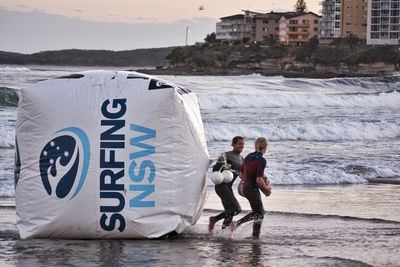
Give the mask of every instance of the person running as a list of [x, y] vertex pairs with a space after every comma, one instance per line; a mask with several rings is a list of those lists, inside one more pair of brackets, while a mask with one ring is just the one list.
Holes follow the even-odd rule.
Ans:
[[220, 198], [224, 207], [224, 211], [216, 216], [210, 216], [209, 221], [208, 229], [210, 233], [213, 231], [214, 226], [219, 220], [224, 219], [222, 226], [222, 230], [229, 226], [234, 216], [240, 213], [241, 208], [233, 192], [232, 187], [233, 183], [239, 175], [241, 171], [242, 164], [243, 158], [240, 154], [243, 150], [245, 142], [243, 136], [235, 136], [232, 140], [231, 146], [233, 147], [233, 150], [222, 154], [213, 168], [213, 171], [219, 171], [223, 165], [229, 164], [231, 167], [230, 171], [235, 175], [232, 181], [228, 183], [223, 183], [215, 185], [215, 191]]
[[264, 216], [264, 210], [259, 189], [267, 196], [271, 195], [271, 190], [268, 179], [264, 178], [264, 170], [266, 166], [266, 161], [263, 157], [267, 150], [268, 143], [265, 137], [260, 137], [255, 142], [255, 151], [246, 156], [243, 162], [242, 169], [243, 191], [244, 196], [248, 199], [252, 210], [253, 211], [236, 222], [232, 221], [230, 225], [232, 232], [243, 223], [253, 220], [253, 231], [252, 235], [253, 239], [259, 239], [261, 226]]

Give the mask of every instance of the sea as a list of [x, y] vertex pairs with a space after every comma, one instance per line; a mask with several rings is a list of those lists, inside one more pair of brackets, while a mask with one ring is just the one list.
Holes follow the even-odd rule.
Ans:
[[[400, 73], [382, 77], [337, 78], [325, 79], [287, 78], [280, 76], [267, 77], [257, 74], [237, 76], [156, 76], [161, 79], [180, 85], [196, 93], [199, 101], [210, 158], [214, 161], [222, 152], [230, 150], [231, 138], [239, 134], [245, 138], [243, 157], [254, 150], [254, 139], [263, 136], [269, 140], [269, 148], [264, 156], [267, 161], [265, 174], [272, 183], [273, 191], [272, 196], [263, 199], [266, 212], [260, 240], [256, 241], [250, 239], [252, 228], [251, 223], [246, 224], [232, 235], [217, 224], [213, 235], [207, 232], [208, 217], [221, 211], [222, 206], [214, 191], [212, 182], [208, 180], [208, 195], [203, 214], [195, 225], [180, 235], [171, 239], [151, 240], [20, 240], [15, 223], [14, 157], [16, 116], [20, 90], [40, 81], [92, 69], [125, 70], [117, 67], [28, 66], [0, 65], [0, 266], [236, 266], [400, 266], [400, 184], [400, 78]], [[246, 200], [238, 196], [244, 215], [251, 209]]]

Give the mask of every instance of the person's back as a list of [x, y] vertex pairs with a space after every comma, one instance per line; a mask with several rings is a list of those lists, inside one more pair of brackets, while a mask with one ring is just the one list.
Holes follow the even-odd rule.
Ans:
[[256, 179], [257, 177], [261, 177], [264, 175], [264, 171], [266, 164], [266, 160], [264, 159], [262, 154], [258, 152], [252, 152], [246, 156], [243, 162], [242, 169], [244, 186], [250, 186], [254, 188], [258, 188], [257, 185]]

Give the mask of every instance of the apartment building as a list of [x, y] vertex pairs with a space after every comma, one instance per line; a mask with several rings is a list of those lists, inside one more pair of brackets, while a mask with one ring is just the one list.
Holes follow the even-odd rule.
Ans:
[[271, 34], [276, 40], [279, 40], [279, 25], [281, 17], [288, 13], [289, 12], [271, 12], [265, 14], [257, 15], [254, 17], [255, 31], [255, 36], [254, 40], [257, 42], [263, 42], [270, 38]]
[[322, 5], [322, 9], [321, 12], [322, 16], [320, 22], [320, 33], [319, 35], [320, 39], [329, 39], [341, 37], [341, 18], [342, 14], [341, 12], [342, 8], [341, 1], [343, 0], [325, 0], [320, 2], [320, 5]]
[[367, 35], [367, 44], [376, 45], [400, 45], [400, 0], [368, 0]]
[[318, 36], [319, 32], [319, 21], [321, 17], [316, 14], [311, 12], [299, 14], [297, 13], [289, 13], [285, 15], [280, 19], [279, 30], [279, 41], [284, 44], [289, 45], [301, 45], [308, 42], [310, 38], [314, 36]]
[[342, 17], [341, 25], [341, 32], [340, 36], [343, 37], [349, 36], [351, 34], [359, 38], [365, 42], [367, 35], [367, 16], [368, 0], [342, 0], [341, 13], [341, 19]]
[[221, 21], [216, 23], [216, 39], [220, 40], [235, 41], [240, 41], [244, 38], [248, 38], [253, 41], [255, 37], [255, 30], [254, 17], [257, 15], [261, 15], [261, 13], [254, 12], [246, 10], [244, 10], [244, 14], [239, 14], [220, 18]]

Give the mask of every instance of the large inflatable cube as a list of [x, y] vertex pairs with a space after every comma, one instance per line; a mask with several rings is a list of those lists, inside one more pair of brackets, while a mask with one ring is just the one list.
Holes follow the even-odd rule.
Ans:
[[123, 71], [89, 71], [39, 82], [28, 89], [22, 89], [17, 118], [16, 135], [16, 157], [15, 172], [17, 225], [21, 238], [157, 238], [174, 231], [179, 233], [197, 221], [203, 208], [206, 192], [206, 177], [209, 159], [198, 102], [194, 93], [184, 88], [140, 73]]

